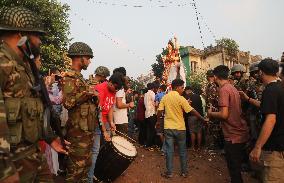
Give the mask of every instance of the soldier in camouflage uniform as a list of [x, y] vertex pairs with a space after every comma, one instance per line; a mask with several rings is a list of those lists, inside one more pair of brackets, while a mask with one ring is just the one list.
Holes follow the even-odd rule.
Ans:
[[238, 90], [240, 91], [246, 88], [246, 82], [247, 82], [249, 78], [247, 77], [245, 73], [245, 69], [243, 65], [241, 64], [238, 64], [234, 65], [231, 69], [231, 74], [233, 77], [234, 81], [234, 85], [237, 89]]
[[39, 49], [41, 41], [39, 36], [44, 33], [40, 22], [35, 14], [29, 10], [21, 7], [14, 7], [12, 8], [2, 7], [0, 11], [0, 37], [1, 41], [0, 46], [0, 182], [19, 182], [23, 183], [40, 182], [53, 182], [51, 173], [48, 168], [47, 163], [40, 151], [38, 145], [38, 140], [43, 139], [53, 147], [57, 152], [67, 153], [62, 147], [58, 138], [52, 132], [49, 137], [44, 137], [43, 133], [46, 129], [43, 124], [43, 116], [44, 106], [41, 99], [41, 94], [32, 88], [35, 86], [35, 79], [27, 60], [22, 52], [17, 46], [17, 44], [23, 35], [27, 36], [32, 49]]
[[[249, 88], [248, 83], [249, 85], [249, 78], [245, 73], [245, 69], [243, 65], [241, 64], [235, 64], [231, 69], [231, 75], [232, 75], [234, 80], [234, 84], [233, 84], [235, 88], [239, 91], [245, 91]], [[246, 101], [242, 101], [241, 104], [244, 117], [248, 122], [248, 118], [247, 118], [245, 113], [248, 109], [249, 107], [249, 103]]]
[[108, 79], [106, 78], [110, 76], [110, 72], [108, 68], [104, 66], [100, 66], [96, 68], [95, 73], [94, 71], [95, 76], [90, 78], [89, 83], [90, 85], [94, 86], [103, 82], [107, 80]]
[[[258, 75], [259, 70], [258, 67], [259, 62], [254, 62], [256, 63], [252, 63], [249, 68], [250, 72], [250, 76], [247, 82], [246, 83], [245, 87], [243, 90], [249, 98], [255, 99], [260, 101], [262, 96], [262, 92], [264, 88], [264, 87]], [[251, 137], [253, 141], [257, 140], [258, 135], [260, 131], [261, 126], [260, 124], [261, 116], [260, 112], [258, 108], [250, 104], [249, 103], [247, 110], [243, 112], [245, 112], [245, 116], [248, 122], [250, 127]]]
[[[206, 74], [208, 83], [205, 90], [205, 95], [206, 105], [207, 111], [210, 107], [214, 111], [218, 111], [218, 87], [214, 81], [214, 77], [213, 70], [208, 70]], [[219, 120], [214, 120], [209, 126], [209, 135], [214, 138], [212, 143], [222, 149], [223, 147], [223, 138], [222, 131]]]
[[[257, 68], [258, 63], [253, 63], [250, 67], [250, 77], [244, 74], [245, 70], [243, 66], [241, 64], [237, 64], [231, 68], [231, 73], [234, 77], [235, 81], [234, 87], [235, 86], [237, 90], [242, 91], [249, 96], [254, 99], [261, 98], [262, 85], [258, 77], [258, 66]], [[247, 152], [243, 163], [242, 166], [243, 171], [246, 171], [250, 169], [249, 159], [248, 156], [251, 149], [250, 148], [251, 144], [253, 144], [256, 139], [257, 139], [260, 128], [259, 124], [260, 122], [260, 116], [259, 109], [251, 105], [248, 101], [242, 100], [241, 104], [242, 108], [242, 115], [243, 119], [245, 119], [249, 127], [250, 133], [250, 140], [251, 141], [246, 144], [246, 152]]]
[[93, 51], [87, 44], [80, 42], [75, 42], [70, 47], [68, 51], [68, 55], [72, 60], [72, 64], [71, 69], [64, 73], [62, 81], [63, 101], [63, 105], [68, 111], [68, 120], [66, 124], [66, 139], [72, 143], [69, 150], [69, 156], [67, 164], [67, 171], [66, 182], [87, 182], [87, 173], [91, 164], [91, 149], [93, 142], [94, 131], [98, 124], [97, 111], [98, 101], [95, 93], [91, 92], [90, 86], [81, 74], [81, 70], [86, 70], [90, 63], [90, 59], [93, 58]]

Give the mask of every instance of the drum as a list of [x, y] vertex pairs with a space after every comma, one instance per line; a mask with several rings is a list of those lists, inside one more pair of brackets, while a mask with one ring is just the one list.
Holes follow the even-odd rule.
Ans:
[[137, 155], [137, 151], [134, 145], [125, 138], [120, 136], [112, 136], [112, 141], [105, 144], [101, 148], [97, 159], [95, 168], [94, 173], [95, 177], [101, 181], [110, 182], [114, 181], [117, 177], [118, 177], [128, 168], [131, 163], [135, 159]]

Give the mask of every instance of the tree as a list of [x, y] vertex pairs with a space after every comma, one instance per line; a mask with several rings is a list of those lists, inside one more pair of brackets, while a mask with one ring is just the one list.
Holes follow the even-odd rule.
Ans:
[[216, 40], [216, 42], [217, 46], [218, 46], [222, 47], [226, 49], [229, 55], [236, 55], [236, 54], [239, 50], [239, 46], [237, 42], [235, 40], [228, 38], [221, 38], [223, 39]]
[[154, 74], [154, 76], [159, 77], [157, 78], [161, 78], [164, 70], [164, 63], [163, 63], [161, 55], [157, 55], [156, 57], [156, 61], [158, 62], [152, 64], [151, 67], [152, 65], [152, 70]]
[[168, 49], [166, 48], [165, 50], [164, 47], [162, 53], [156, 56], [156, 63], [152, 64], [151, 67], [152, 65], [152, 70], [154, 74], [154, 76], [160, 78], [161, 80], [162, 76], [164, 69], [164, 64], [162, 58], [162, 56], [164, 56], [168, 54]]
[[192, 87], [194, 92], [200, 94], [202, 94], [199, 92], [203, 92], [207, 81], [206, 78], [207, 78], [206, 75], [206, 71], [204, 70], [205, 71], [198, 72], [194, 72], [190, 74], [189, 79], [189, 85]]
[[65, 60], [64, 58], [64, 54], [67, 50], [67, 46], [70, 40], [68, 38], [70, 28], [69, 26], [70, 22], [68, 18], [69, 15], [68, 12], [70, 8], [67, 4], [62, 4], [55, 0], [0, 0], [0, 7], [6, 6], [9, 7], [20, 6], [25, 7], [36, 13], [39, 16], [43, 23], [46, 33], [42, 38], [41, 54], [42, 62], [42, 71], [46, 72], [49, 68], [54, 67], [61, 69], [66, 68]]
[[145, 75], [143, 75], [143, 74], [138, 77], [137, 76], [137, 81], [145, 86], [149, 83], [155, 81], [155, 77], [153, 73], [151, 72]]
[[131, 86], [130, 87], [132, 90], [139, 91], [145, 88], [145, 85], [137, 79], [131, 78], [130, 79], [130, 84]]

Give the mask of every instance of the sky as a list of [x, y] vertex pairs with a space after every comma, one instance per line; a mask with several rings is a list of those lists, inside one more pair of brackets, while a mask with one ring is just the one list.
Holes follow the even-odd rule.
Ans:
[[[70, 7], [70, 33], [71, 43], [78, 41], [84, 42], [91, 46], [94, 52], [94, 57], [87, 71], [83, 71], [83, 75], [87, 78], [89, 74], [93, 74], [95, 68], [102, 65], [108, 67], [111, 71], [117, 67], [124, 66], [129, 76], [136, 77], [142, 74], [147, 74], [151, 70], [151, 66], [155, 61], [156, 57], [166, 45], [169, 39], [176, 35], [181, 46], [186, 46], [191, 45], [197, 48], [203, 49], [202, 41], [198, 27], [195, 11], [192, 5], [193, 0], [88, 0], [58, 0], [63, 3], [67, 3]], [[198, 11], [202, 17], [199, 18], [203, 40], [205, 46], [215, 43], [214, 35], [217, 39], [224, 37], [233, 38], [239, 45], [241, 51], [249, 51], [253, 54], [276, 59], [280, 59], [281, 55], [284, 50], [284, 25], [283, 23], [284, 13], [283, 9], [284, 5], [284, 0], [195, 0]]]

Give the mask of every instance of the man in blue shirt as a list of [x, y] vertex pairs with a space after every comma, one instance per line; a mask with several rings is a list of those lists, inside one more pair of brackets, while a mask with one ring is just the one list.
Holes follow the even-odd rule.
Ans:
[[159, 92], [156, 94], [155, 99], [156, 105], [160, 103], [161, 100], [166, 93], [167, 86], [165, 85], [161, 85], [159, 88], [160, 92]]
[[[156, 107], [158, 107], [160, 102], [165, 95], [166, 95], [166, 91], [167, 87], [166, 85], [161, 85], [159, 88], [160, 93], [159, 91], [155, 96], [155, 103]], [[161, 146], [162, 155], [164, 155], [166, 150], [165, 148], [164, 137], [163, 132], [164, 128], [164, 124], [162, 123], [159, 128], [156, 129], [157, 134], [160, 138], [160, 142], [161, 142], [160, 146]], [[164, 116], [160, 117], [163, 118], [163, 117]]]

